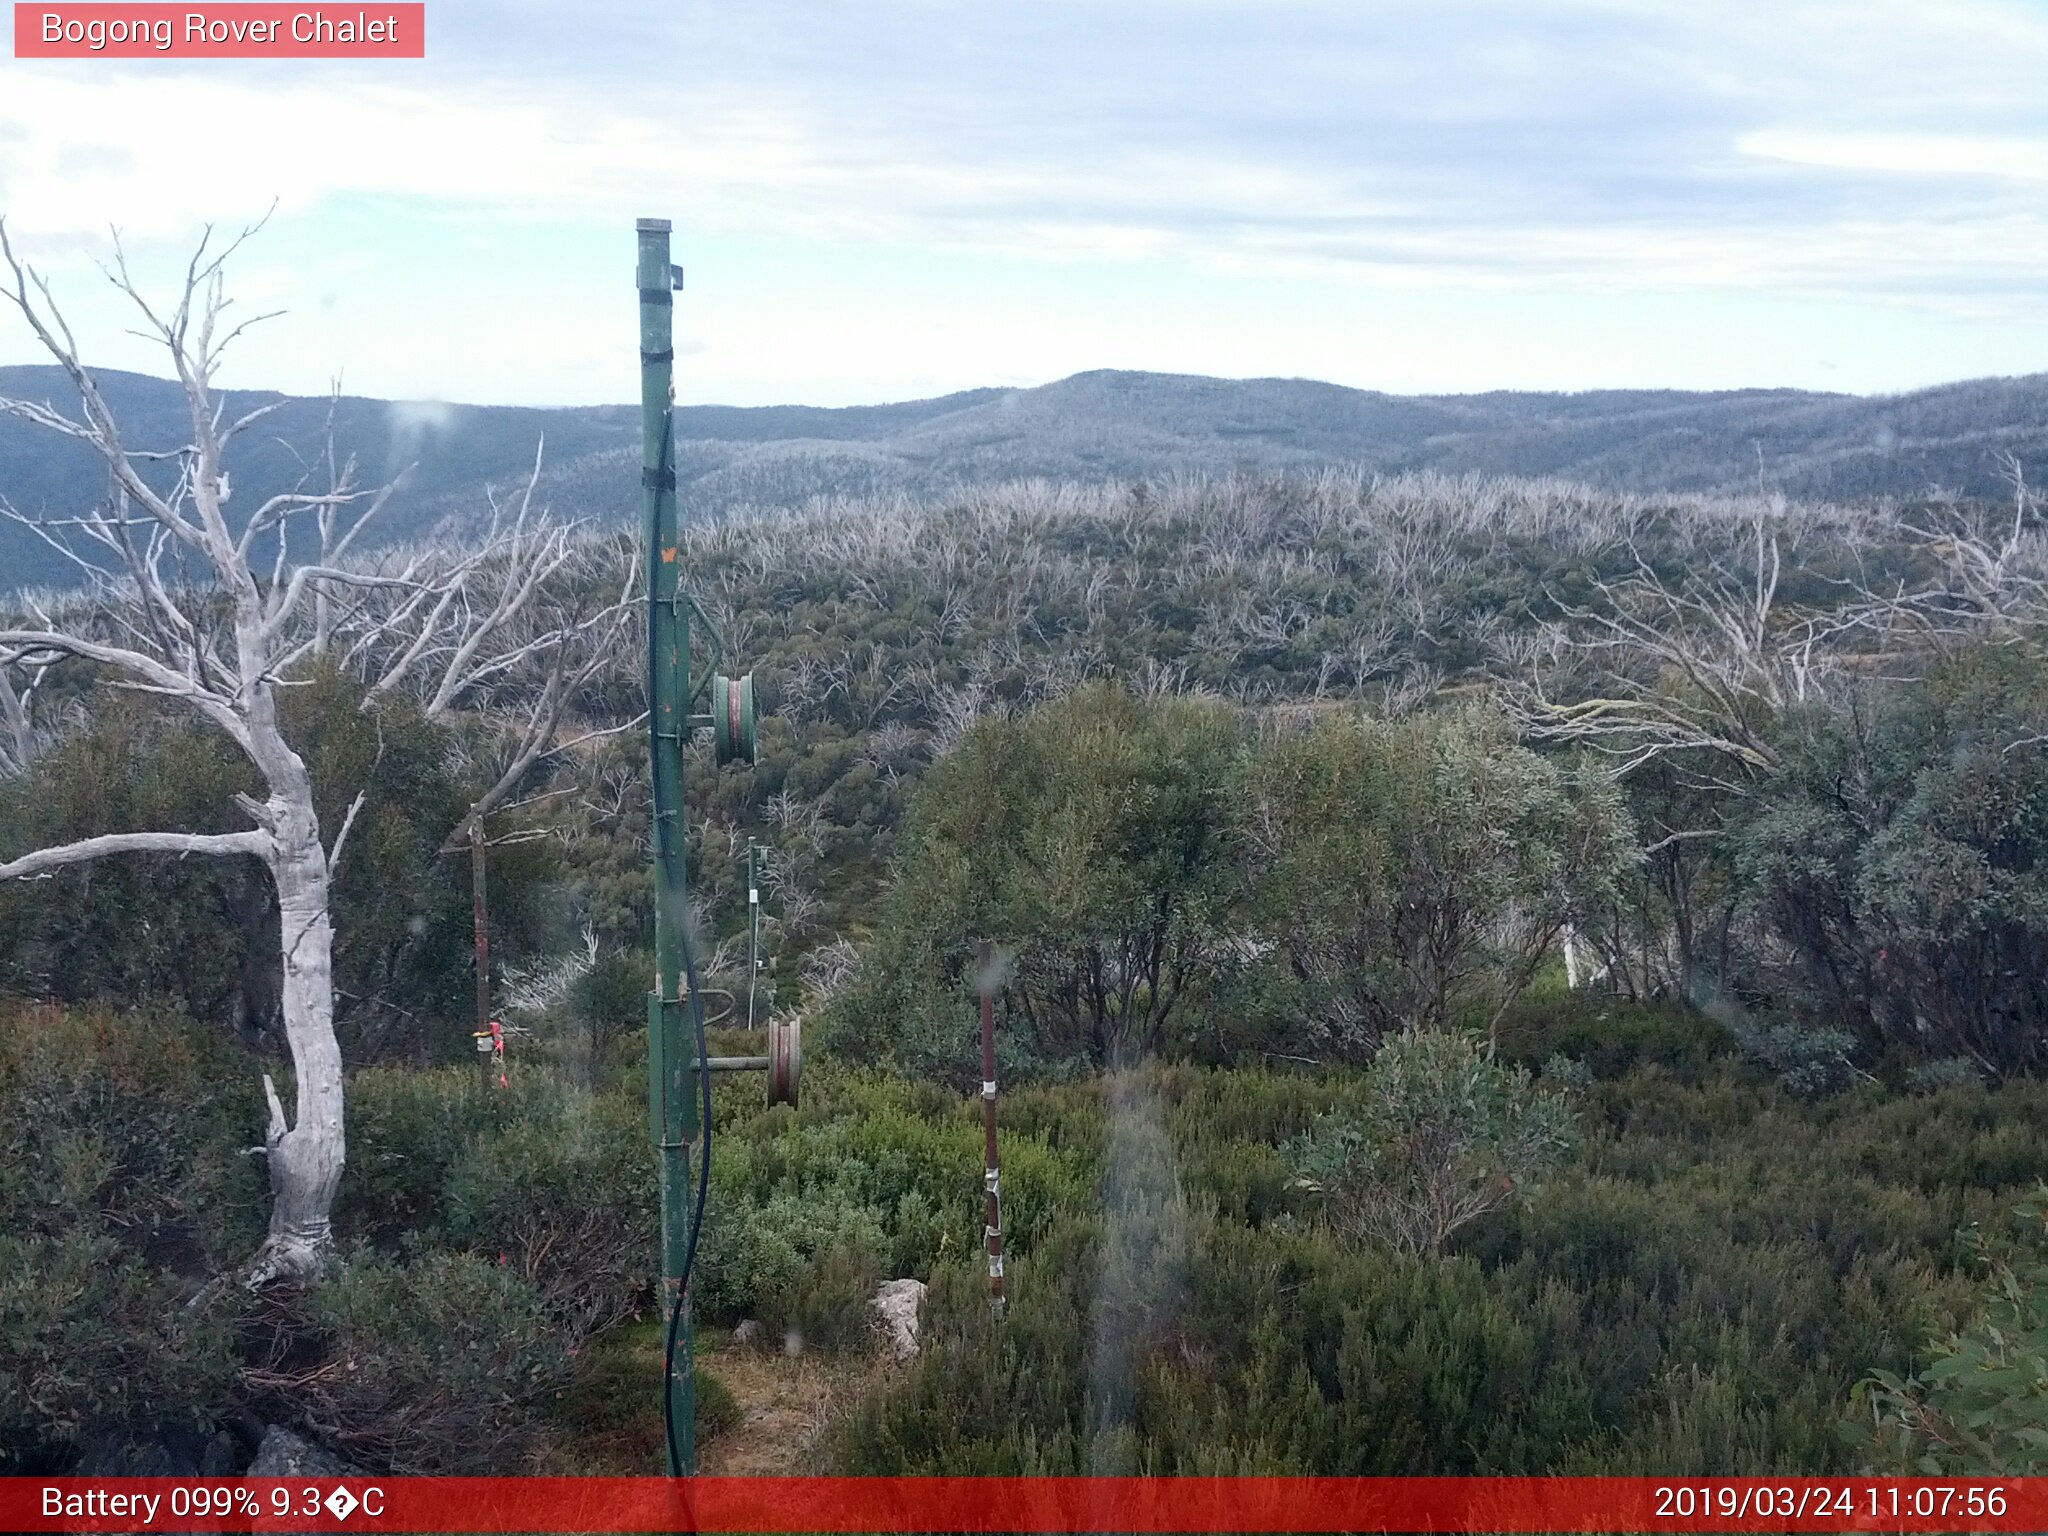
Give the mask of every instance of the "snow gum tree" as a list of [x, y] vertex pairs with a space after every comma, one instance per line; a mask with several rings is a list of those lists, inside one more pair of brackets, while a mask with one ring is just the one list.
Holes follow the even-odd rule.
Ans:
[[[118, 251], [108, 276], [140, 313], [140, 334], [161, 345], [186, 406], [183, 441], [145, 447], [127, 440], [44, 277], [17, 255], [0, 225], [1, 295], [67, 377], [78, 398], [76, 411], [26, 399], [0, 398], [0, 410], [85, 446], [105, 464], [108, 490], [99, 504], [56, 519], [33, 519], [0, 501], [0, 508], [73, 560], [83, 593], [62, 603], [29, 601], [0, 628], [0, 675], [11, 675], [9, 717], [21, 714], [31, 683], [60, 661], [84, 662], [108, 685], [150, 693], [189, 710], [227, 736], [255, 771], [262, 792], [234, 796], [248, 827], [220, 834], [138, 828], [35, 849], [0, 862], [0, 881], [45, 878], [61, 866], [137, 852], [256, 859], [269, 874], [280, 913], [282, 1019], [293, 1069], [296, 1102], [289, 1116], [269, 1074], [261, 1078], [268, 1109], [264, 1146], [272, 1198], [268, 1236], [248, 1268], [250, 1285], [312, 1274], [331, 1254], [330, 1209], [346, 1158], [342, 1063], [334, 1029], [332, 881], [360, 795], [337, 830], [321, 828], [307, 764], [279, 727], [278, 691], [319, 643], [309, 615], [317, 600], [422, 583], [419, 570], [375, 574], [291, 559], [291, 524], [307, 515], [367, 522], [390, 495], [343, 483], [277, 493], [231, 521], [228, 451], [274, 404], [229, 419], [213, 384], [224, 351], [256, 318], [234, 324], [223, 284], [224, 263], [248, 234], [217, 245], [210, 230], [190, 260], [174, 305], [163, 309], [147, 300]], [[9, 733], [17, 753], [29, 750], [35, 733], [24, 718]]]

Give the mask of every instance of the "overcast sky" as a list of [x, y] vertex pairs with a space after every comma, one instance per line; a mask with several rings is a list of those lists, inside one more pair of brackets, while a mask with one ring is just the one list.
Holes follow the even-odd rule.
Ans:
[[[1682, 0], [1326, 0], [1057, 0], [678, 3], [428, 0], [428, 59], [388, 63], [0, 61], [0, 213], [71, 305], [96, 358], [145, 367], [94, 271], [116, 223], [141, 268], [161, 276], [207, 218], [231, 226], [278, 207], [232, 273], [248, 306], [288, 310], [242, 344], [229, 383], [317, 392], [339, 371], [353, 393], [542, 405], [634, 396], [633, 218], [671, 216], [690, 285], [678, 310], [680, 394], [686, 401], [856, 403], [1046, 381], [1092, 367], [1315, 377], [1384, 391], [1782, 385], [1865, 392], [2048, 369], [2048, 0]], [[0, 363], [32, 357], [23, 329], [0, 314]]]

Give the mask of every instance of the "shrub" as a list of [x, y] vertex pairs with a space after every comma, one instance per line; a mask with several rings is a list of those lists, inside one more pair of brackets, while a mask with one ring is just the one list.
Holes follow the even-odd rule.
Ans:
[[2041, 989], [2039, 957], [2048, 934], [2048, 754], [2034, 745], [2048, 729], [2048, 696], [2038, 659], [2022, 651], [1989, 647], [1946, 659], [1920, 682], [1869, 686], [1841, 708], [1812, 706], [1788, 716], [1779, 746], [1784, 764], [1760, 790], [1734, 841], [1751, 908], [1787, 957], [1772, 978], [1787, 997], [1825, 1022], [1885, 1037], [1920, 1055], [1971, 1055], [2003, 1072], [2048, 1056], [2048, 994]]
[[984, 935], [998, 938], [1008, 954], [1000, 989], [1005, 1076], [1084, 1061], [1101, 1066], [1159, 1049], [1172, 1026], [1213, 977], [1232, 873], [1230, 795], [1241, 744], [1236, 719], [1222, 706], [1185, 699], [1146, 703], [1108, 685], [1089, 685], [1022, 719], [982, 720], [927, 777], [875, 944], [832, 1015], [841, 1050], [897, 1060], [917, 1072], [964, 1088], [980, 1078], [973, 1045], [975, 943]]
[[319, 1344], [317, 1357], [251, 1369], [247, 1380], [275, 1398], [282, 1411], [362, 1465], [404, 1474], [503, 1474], [537, 1467], [549, 1446], [542, 1406], [574, 1377], [566, 1338], [531, 1285], [511, 1268], [468, 1253], [426, 1252], [407, 1265], [361, 1250], [305, 1294], [298, 1322]]
[[708, 1210], [692, 1288], [707, 1319], [731, 1321], [752, 1315], [777, 1332], [809, 1309], [820, 1335], [837, 1331], [825, 1323], [812, 1299], [813, 1282], [827, 1267], [878, 1273], [889, 1245], [880, 1215], [871, 1207], [852, 1201], [843, 1190], [821, 1190], [804, 1194], [778, 1193], [763, 1201], [719, 1200], [721, 1174], [714, 1160], [713, 1209]]
[[[338, 1189], [334, 1216], [337, 1232], [345, 1239], [370, 1242], [395, 1251], [410, 1234], [431, 1233], [440, 1223], [448, 1174], [471, 1142], [484, 1134], [504, 1110], [480, 1081], [475, 1067], [467, 1065], [420, 1070], [391, 1066], [366, 1068], [351, 1075], [348, 1087], [348, 1157], [346, 1173]], [[524, 1073], [509, 1092], [517, 1103], [535, 1090]]]
[[1877, 1470], [1923, 1476], [1966, 1474], [2036, 1476], [2048, 1471], [2048, 1185], [2015, 1210], [2017, 1234], [1965, 1232], [1967, 1248], [1989, 1279], [1980, 1317], [1937, 1343], [1932, 1362], [1913, 1376], [1878, 1370], [1856, 1387], [1851, 1415], [1843, 1423], [1845, 1437]]
[[587, 1091], [536, 1069], [515, 1073], [509, 1088], [486, 1086], [470, 1066], [423, 1071], [372, 1067], [352, 1079], [349, 1167], [335, 1212], [340, 1233], [392, 1253], [450, 1247], [471, 1250], [496, 1263], [501, 1257], [532, 1285], [550, 1317], [575, 1342], [629, 1315], [648, 1291], [658, 1253], [654, 1163], [640, 1100], [619, 1093]]
[[1782, 1086], [1796, 1097], [1812, 1100], [1847, 1087], [1855, 1072], [1851, 1058], [1858, 1042], [1846, 1031], [1773, 1018], [1753, 1020], [1731, 1014], [1731, 1027], [1743, 1056], [1776, 1074]]
[[180, 1282], [111, 1239], [73, 1227], [54, 1237], [0, 1229], [0, 1470], [32, 1471], [53, 1458], [60, 1461], [84, 1441], [168, 1418], [206, 1425], [229, 1396], [234, 1372], [233, 1336], [219, 1308], [188, 1314]]
[[1567, 1092], [1579, 1092], [1591, 1087], [1595, 1077], [1592, 1067], [1578, 1058], [1561, 1053], [1554, 1053], [1543, 1062], [1540, 1075], [1547, 1085]]
[[640, 952], [604, 951], [575, 981], [571, 997], [572, 1013], [580, 1032], [590, 1071], [600, 1076], [617, 1041], [646, 1025], [649, 979], [653, 971], [652, 957]]
[[264, 1228], [263, 1174], [243, 1151], [260, 1140], [261, 1097], [252, 1062], [219, 1034], [172, 1012], [118, 1014], [101, 1007], [69, 1009], [0, 1004], [0, 1230], [57, 1234], [75, 1227], [118, 1237], [198, 1281], [250, 1251]]
[[224, 1266], [246, 1257], [263, 1231], [262, 1175], [240, 1151], [256, 1138], [260, 1102], [246, 1064], [223, 1038], [173, 1014], [116, 1015], [106, 1010], [0, 1005], [0, 1466], [14, 1462], [61, 1466], [84, 1440], [122, 1436], [168, 1416], [202, 1426], [220, 1413], [233, 1378], [233, 1296], [193, 1314], [184, 1302]]
[[1501, 1056], [1533, 1067], [1558, 1054], [1584, 1062], [1596, 1079], [1619, 1079], [1640, 1066], [1654, 1063], [1688, 1085], [1700, 1082], [1714, 1063], [1736, 1049], [1728, 1030], [1703, 1013], [1678, 1002], [1642, 1003], [1592, 990], [1568, 991], [1560, 988], [1555, 992], [1531, 990], [1503, 1016], [1497, 1036]]
[[630, 1315], [651, 1288], [658, 1252], [656, 1176], [642, 1113], [622, 1097], [571, 1092], [529, 1092], [526, 1113], [496, 1134], [469, 1139], [446, 1173], [443, 1223], [448, 1239], [504, 1261], [525, 1278], [552, 1323], [574, 1343]]
[[1298, 992], [1295, 1034], [1312, 1048], [1367, 1052], [1382, 1035], [1402, 1028], [1443, 1026], [1474, 1008], [1493, 1016], [1525, 988], [1566, 922], [1610, 900], [1615, 879], [1634, 858], [1630, 828], [1614, 790], [1599, 776], [1578, 777], [1521, 747], [1505, 720], [1487, 711], [1467, 712], [1386, 722], [1339, 714], [1263, 747], [1249, 778], [1244, 836], [1251, 864], [1251, 910]]
[[[928, 1278], [947, 1257], [980, 1249], [983, 1143], [979, 1104], [937, 1086], [869, 1072], [848, 1072], [828, 1059], [814, 1064], [801, 1111], [722, 1107], [714, 1147], [712, 1187], [695, 1286], [700, 1311], [711, 1321], [757, 1318], [773, 1332], [793, 1326], [811, 1343], [831, 1348], [867, 1348], [872, 1291], [886, 1277]], [[1092, 1200], [1096, 1161], [1085, 1150], [1052, 1146], [1044, 1132], [1006, 1118], [1003, 1133], [1006, 1244], [1012, 1253], [1027, 1252], [1062, 1211]]]
[[830, 1448], [837, 1468], [870, 1475], [963, 1474], [1061, 1474], [1087, 1470], [1079, 1448], [1086, 1415], [1087, 1287], [1095, 1266], [1091, 1224], [1069, 1217], [1053, 1229], [1044, 1248], [1009, 1265], [1011, 1305], [1000, 1326], [991, 1317], [983, 1278], [969, 1266], [951, 1263], [935, 1271], [919, 1323], [921, 1350], [899, 1387], [867, 1396], [834, 1429]]
[[725, 1381], [700, 1362], [694, 1365], [695, 1434], [700, 1445], [740, 1423], [745, 1413]]
[[842, 1242], [818, 1254], [796, 1283], [786, 1288], [778, 1304], [766, 1308], [765, 1326], [793, 1334], [805, 1345], [841, 1352], [861, 1352], [871, 1347], [876, 1337], [871, 1302], [886, 1272], [873, 1249], [857, 1242]]
[[1420, 1031], [1384, 1041], [1367, 1070], [1365, 1093], [1358, 1109], [1323, 1115], [1295, 1147], [1298, 1173], [1320, 1192], [1334, 1227], [1351, 1239], [1376, 1241], [1406, 1252], [1438, 1254], [1449, 1236], [1472, 1220], [1519, 1197], [1534, 1178], [1563, 1159], [1573, 1143], [1572, 1114], [1558, 1095], [1536, 1088], [1526, 1070], [1500, 1063], [1467, 1036], [1447, 1031]]
[[1970, 1057], [1946, 1057], [1915, 1065], [1907, 1075], [1907, 1085], [1916, 1092], [1937, 1092], [1959, 1088], [1982, 1088], [1985, 1084], [1985, 1070]]

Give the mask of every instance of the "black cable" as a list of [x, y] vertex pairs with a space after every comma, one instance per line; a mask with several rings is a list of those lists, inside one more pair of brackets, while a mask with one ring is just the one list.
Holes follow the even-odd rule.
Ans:
[[[665, 1437], [670, 1468], [681, 1466], [674, 1416], [674, 1362], [684, 1304], [699, 1244], [711, 1169], [712, 1110], [707, 1031], [695, 955], [686, 912], [676, 914], [698, 1055], [698, 1076], [702, 1091], [701, 1124], [702, 1147], [694, 1210], [683, 1265], [669, 1313], [665, 1336], [663, 1388]], [[678, 850], [669, 820], [673, 812], [663, 805], [662, 776], [657, 762], [651, 774], [655, 819], [655, 841], [664, 889], [678, 899], [685, 888], [677, 875]], [[649, 639], [648, 655], [650, 727], [653, 753], [660, 752], [657, 650], [654, 641], [654, 608], [659, 556], [658, 539], [650, 536], [648, 549]], [[671, 472], [673, 437], [672, 406], [664, 423], [658, 480]], [[675, 749], [680, 753], [682, 739], [678, 736]]]
[[673, 1387], [674, 1359], [687, 1290], [694, 1267], [705, 1210], [711, 1166], [712, 1108], [707, 1034], [694, 953], [685, 922], [682, 947], [698, 1052], [698, 1076], [701, 1089], [701, 1169], [684, 1263], [668, 1320], [664, 1354], [664, 1426], [671, 1467], [680, 1465], [674, 1418]]

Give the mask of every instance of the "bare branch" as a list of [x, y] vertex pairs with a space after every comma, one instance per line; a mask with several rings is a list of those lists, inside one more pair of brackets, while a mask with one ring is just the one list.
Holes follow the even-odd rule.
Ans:
[[338, 869], [351, 830], [366, 799], [366, 791], [358, 790], [346, 812], [340, 829], [328, 856], [328, 865], [330, 874]]
[[170, 832], [141, 832], [104, 835], [39, 850], [0, 865], [0, 881], [32, 877], [51, 869], [123, 853], [174, 853], [182, 855], [246, 855], [267, 859], [274, 848], [270, 836], [260, 830], [225, 834], [201, 834]]

